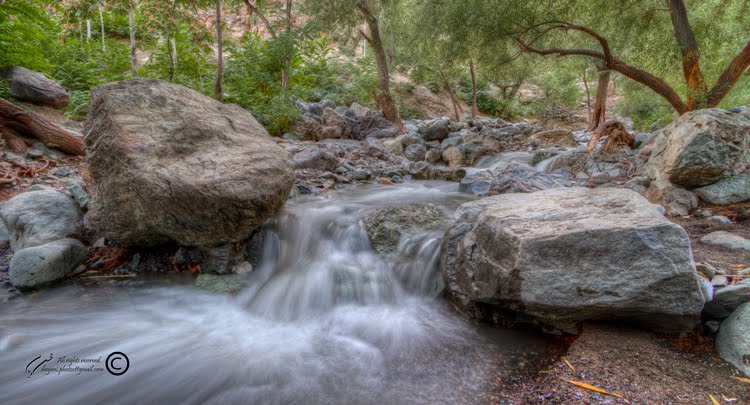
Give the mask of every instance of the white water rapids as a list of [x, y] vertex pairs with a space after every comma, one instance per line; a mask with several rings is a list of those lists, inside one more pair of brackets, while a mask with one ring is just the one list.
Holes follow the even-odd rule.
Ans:
[[[233, 403], [300, 404], [482, 403], [495, 382], [522, 368], [524, 363], [542, 354], [545, 340], [523, 332], [473, 325], [436, 295], [440, 287], [439, 258], [440, 232], [414, 235], [401, 243], [402, 258], [393, 263], [386, 262], [370, 248], [361, 219], [371, 209], [391, 204], [432, 203], [450, 213], [471, 197], [457, 192], [455, 183], [417, 182], [393, 186], [376, 185], [351, 187], [288, 204], [267, 231], [263, 264], [250, 275], [250, 286], [237, 296], [213, 295], [186, 285], [157, 285], [148, 288], [64, 286], [12, 301], [0, 310], [0, 404], [49, 403], [229, 404]], [[101, 358], [100, 369], [111, 352], [123, 352], [129, 357], [129, 369], [118, 377], [104, 370], [80, 372], [43, 372], [57, 365], [58, 358]], [[40, 356], [53, 359], [28, 376], [27, 365]]]

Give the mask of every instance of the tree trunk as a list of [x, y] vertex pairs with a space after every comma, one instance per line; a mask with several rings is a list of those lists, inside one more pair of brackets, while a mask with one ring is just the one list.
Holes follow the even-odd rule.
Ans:
[[215, 95], [218, 100], [223, 102], [223, 94], [222, 83], [223, 69], [222, 28], [221, 5], [221, 0], [216, 0], [216, 22], [217, 44], [217, 76], [214, 88]]
[[473, 120], [476, 119], [478, 113], [477, 102], [477, 86], [475, 70], [475, 65], [472, 59], [470, 59], [470, 69], [472, 84], [472, 102], [471, 115]]
[[680, 48], [682, 56], [683, 72], [687, 86], [687, 110], [694, 110], [705, 107], [707, 94], [708, 90], [702, 73], [700, 67], [700, 54], [697, 42], [689, 22], [686, 8], [683, 0], [666, 0], [669, 10], [675, 36]]
[[28, 134], [38, 139], [51, 148], [58, 149], [66, 153], [74, 155], [85, 155], [85, 144], [83, 138], [72, 133], [63, 128], [32, 112], [26, 111], [15, 105], [5, 100], [0, 98], [0, 117], [4, 123], [3, 125], [12, 129], [18, 132]]
[[600, 71], [595, 104], [593, 114], [587, 131], [596, 131], [597, 128], [606, 121], [607, 96], [610, 77], [610, 71], [606, 70]]
[[371, 12], [366, 0], [358, 0], [356, 4], [358, 8], [364, 16], [370, 35], [362, 33], [374, 51], [378, 68], [379, 80], [379, 89], [377, 97], [378, 104], [383, 112], [384, 117], [396, 125], [403, 131], [403, 123], [400, 118], [399, 113], [391, 94], [390, 87], [389, 67], [380, 32], [377, 19]]
[[28, 148], [22, 137], [14, 130], [10, 128], [0, 125], [0, 132], [8, 147], [12, 152], [21, 155], [25, 155], [28, 149]]
[[460, 121], [460, 110], [453, 91], [451, 87], [449, 82], [441, 70], [440, 75], [443, 81], [444, 87], [449, 94], [456, 119], [457, 122]]
[[98, 9], [100, 18], [101, 32], [102, 47], [102, 51], [106, 51], [105, 36], [105, 28], [103, 18], [103, 14], [101, 5], [98, 5]]
[[[287, 93], [290, 89], [290, 71], [291, 61], [289, 60], [290, 56], [288, 54], [283, 63], [282, 72], [282, 90]], [[286, 0], [286, 31], [287, 35], [291, 35], [292, 27], [292, 0]]]
[[390, 27], [389, 34], [389, 66], [393, 66], [394, 61], [395, 57], [395, 36], [394, 31], [392, 27]]
[[176, 45], [176, 40], [173, 35], [170, 41], [171, 42], [171, 46], [170, 59], [173, 67], [173, 71], [175, 75], [176, 74], [178, 70], [178, 55]]
[[90, 42], [91, 36], [91, 20], [89, 19], [86, 20], [87, 31], [87, 35], [86, 37], [87, 43]]
[[588, 122], [591, 122], [591, 113], [592, 115], [591, 106], [591, 101], [590, 90], [588, 84], [586, 71], [588, 70], [584, 67], [583, 74], [583, 81], [587, 99], [587, 118]]
[[136, 49], [135, 23], [134, 12], [134, 6], [132, 0], [129, 4], [128, 14], [129, 18], [129, 27], [130, 49], [130, 54], [131, 72], [134, 77], [138, 76], [137, 66]]

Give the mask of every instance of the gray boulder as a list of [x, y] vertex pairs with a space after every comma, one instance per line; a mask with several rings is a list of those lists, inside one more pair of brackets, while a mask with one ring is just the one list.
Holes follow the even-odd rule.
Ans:
[[725, 205], [743, 202], [750, 201], [750, 172], [746, 172], [723, 179], [713, 184], [693, 190], [701, 199], [712, 204]]
[[727, 317], [742, 304], [750, 301], [750, 279], [745, 279], [739, 283], [721, 288], [714, 292], [713, 300], [707, 303], [703, 312], [713, 317], [721, 319]]
[[388, 206], [376, 209], [366, 215], [363, 221], [369, 239], [374, 249], [382, 255], [389, 257], [395, 253], [402, 238], [406, 236], [411, 236], [417, 233], [432, 230], [443, 230], [448, 226], [449, 222], [445, 212], [435, 206], [420, 204], [408, 204], [397, 206]]
[[671, 183], [667, 180], [657, 180], [651, 182], [644, 196], [653, 203], [661, 205], [666, 210], [666, 214], [670, 216], [685, 216], [698, 207], [699, 201], [697, 195], [688, 190], [682, 188]]
[[313, 169], [323, 171], [332, 171], [338, 166], [339, 162], [338, 158], [331, 153], [320, 148], [314, 145], [311, 145], [298, 152], [293, 156], [294, 169]]
[[459, 185], [459, 191], [473, 194], [484, 197], [491, 195], [507, 193], [530, 193], [536, 191], [560, 187], [564, 186], [555, 179], [547, 174], [540, 172], [525, 164], [517, 162], [510, 162], [505, 168], [500, 170], [494, 169], [478, 172], [468, 175], [462, 179]]
[[441, 141], [448, 137], [450, 133], [450, 127], [451, 121], [447, 118], [443, 118], [432, 121], [425, 126], [420, 129], [420, 133], [425, 141]]
[[273, 216], [287, 199], [294, 180], [294, 172], [289, 154], [276, 143], [248, 111], [234, 105], [226, 105], [187, 88], [153, 79], [133, 79], [99, 86], [92, 91], [88, 114], [84, 124], [91, 179], [91, 199], [89, 210], [90, 222], [109, 239], [124, 245], [154, 245], [171, 241], [187, 246], [214, 246], [244, 240], [267, 219]]
[[372, 110], [368, 110], [363, 114], [357, 111], [358, 120], [353, 126], [351, 132], [353, 138], [361, 140], [369, 137], [378, 138], [394, 137], [398, 135], [400, 131], [398, 127], [386, 119], [380, 112]]
[[516, 314], [517, 320], [537, 322], [574, 333], [579, 322], [587, 320], [620, 320], [632, 322], [658, 330], [678, 331], [691, 329], [698, 321], [704, 302], [697, 278], [688, 236], [681, 227], [665, 219], [659, 208], [631, 190], [617, 189], [560, 188], [527, 194], [504, 194], [464, 204], [457, 210], [456, 218], [443, 239], [441, 265], [445, 283], [455, 302], [473, 316], [490, 319], [501, 312]]
[[744, 375], [750, 377], [750, 303], [745, 303], [738, 308], [721, 324], [716, 341], [716, 348], [718, 353], [721, 358], [737, 367]]
[[322, 116], [322, 123], [327, 126], [338, 128], [340, 128], [340, 135], [336, 137], [339, 138], [340, 137], [347, 138], [351, 136], [351, 129], [352, 125], [354, 125], [356, 121], [348, 119], [346, 116], [340, 114], [333, 109], [329, 108], [326, 108]]
[[42, 74], [22, 67], [14, 66], [0, 69], [0, 75], [7, 80], [10, 88], [10, 92], [11, 96], [19, 100], [39, 104], [49, 105], [55, 108], [61, 109], [67, 106], [69, 102], [69, 96], [67, 90], [55, 82], [49, 79]]
[[41, 245], [27, 248], [16, 251], [10, 262], [9, 277], [11, 284], [16, 288], [22, 289], [37, 288], [61, 279], [74, 270], [86, 258], [88, 251], [84, 245], [78, 240], [66, 238]]
[[40, 186], [34, 186], [28, 191], [18, 194], [3, 204], [0, 214], [10, 234], [11, 247], [17, 252], [25, 248], [37, 246], [75, 235], [80, 231], [82, 219], [82, 213], [77, 203], [69, 197], [52, 189]]
[[722, 247], [735, 250], [744, 250], [750, 252], [750, 241], [738, 235], [724, 231], [716, 231], [703, 236], [700, 240], [701, 243]]
[[740, 173], [748, 166], [748, 149], [750, 145], [750, 121], [741, 116], [718, 109], [706, 109], [686, 113], [669, 125], [654, 134], [651, 150], [645, 170], [652, 179], [666, 179], [677, 185], [692, 188], [712, 184], [724, 178]]
[[427, 151], [424, 145], [416, 143], [412, 144], [405, 148], [404, 152], [404, 156], [411, 161], [416, 162], [425, 160], [425, 156]]

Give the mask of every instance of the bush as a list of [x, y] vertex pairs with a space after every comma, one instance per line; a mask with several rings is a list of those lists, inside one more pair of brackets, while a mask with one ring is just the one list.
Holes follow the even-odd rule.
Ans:
[[624, 117], [628, 117], [632, 119], [633, 123], [633, 129], [637, 131], [649, 131], [663, 127], [672, 122], [675, 118], [674, 110], [669, 104], [653, 92], [637, 83], [630, 81], [624, 81], [620, 87], [623, 95], [623, 101], [617, 104], [615, 108], [616, 112]]

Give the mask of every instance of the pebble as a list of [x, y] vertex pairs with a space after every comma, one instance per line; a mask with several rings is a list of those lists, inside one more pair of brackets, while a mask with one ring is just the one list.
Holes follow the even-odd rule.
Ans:
[[696, 270], [704, 275], [708, 278], [710, 279], [714, 277], [717, 273], [717, 269], [715, 268], [711, 265], [707, 263], [700, 263], [696, 264]]
[[722, 287], [728, 285], [728, 278], [725, 276], [721, 275], [717, 275], [712, 278], [711, 281], [712, 286], [717, 287]]
[[730, 219], [724, 216], [716, 215], [715, 215], [708, 218], [708, 221], [713, 222], [719, 224], [731, 224], [732, 222]]

